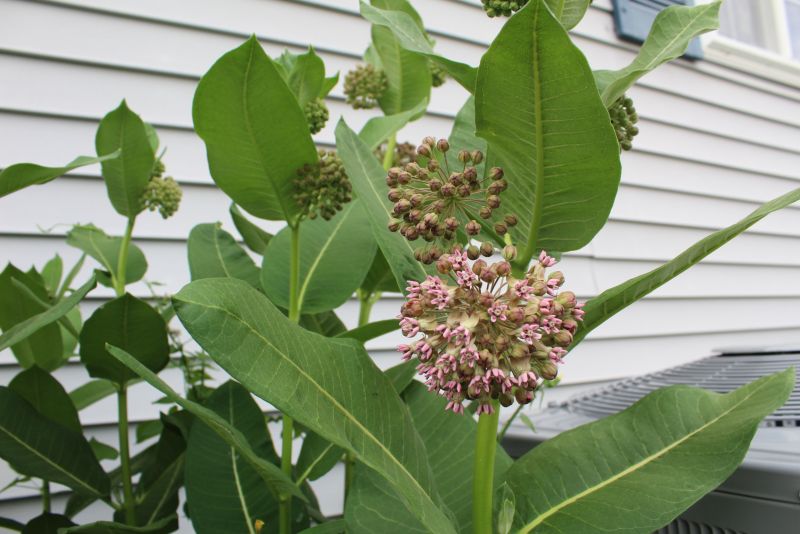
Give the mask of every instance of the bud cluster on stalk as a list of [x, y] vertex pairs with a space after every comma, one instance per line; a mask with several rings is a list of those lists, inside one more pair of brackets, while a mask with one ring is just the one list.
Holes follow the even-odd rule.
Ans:
[[636, 124], [638, 121], [638, 115], [634, 106], [631, 98], [624, 95], [616, 100], [609, 110], [609, 114], [619, 143], [622, 150], [631, 150], [633, 138], [640, 132]]
[[447, 72], [432, 61], [429, 61], [429, 65], [432, 79], [432, 85], [434, 88], [439, 87], [445, 83], [447, 79]]
[[482, 0], [484, 10], [489, 17], [495, 17], [502, 16], [509, 17], [527, 4], [529, 0]]
[[304, 107], [304, 111], [309, 127], [311, 133], [315, 134], [323, 129], [329, 118], [329, 111], [323, 99], [319, 98], [308, 101]]
[[178, 211], [182, 197], [182, 190], [175, 180], [171, 176], [164, 177], [165, 167], [162, 161], [158, 159], [155, 164], [148, 183], [140, 198], [142, 209], [146, 209], [150, 211], [158, 211], [162, 218], [166, 219], [172, 216]]
[[308, 164], [298, 170], [294, 185], [295, 189], [294, 198], [301, 209], [302, 215], [310, 219], [314, 219], [319, 216], [326, 220], [330, 219], [352, 199], [352, 187], [344, 168], [344, 164], [335, 151], [320, 149], [318, 151], [319, 160], [317, 164]]
[[557, 262], [543, 251], [531, 268], [519, 279], [512, 276], [510, 264], [505, 260], [490, 264], [481, 259], [470, 263], [466, 251], [458, 250], [440, 258], [435, 265], [442, 276], [429, 276], [422, 282], [409, 281], [407, 299], [401, 309], [400, 324], [403, 335], [417, 340], [397, 346], [405, 361], [415, 357], [420, 361], [417, 370], [425, 379], [429, 390], [437, 392], [449, 400], [446, 408], [456, 413], [463, 413], [465, 400], [480, 402], [477, 414], [493, 412], [492, 401], [497, 399], [504, 406], [531, 403], [535, 389], [545, 381], [554, 380], [585, 312], [572, 291], [561, 291], [565, 276], [559, 271], [546, 273]]
[[[399, 166], [401, 167], [416, 161], [416, 147], [414, 144], [406, 142], [398, 142], [395, 146], [392, 161], [392, 166]], [[379, 161], [383, 162], [385, 158], [387, 148], [387, 144], [385, 143], [380, 145], [375, 154]]]
[[356, 109], [371, 109], [377, 106], [379, 100], [384, 94], [388, 87], [388, 79], [384, 71], [370, 64], [360, 65], [346, 74], [344, 82], [344, 92], [346, 96], [346, 102]]
[[[446, 154], [450, 149], [448, 140], [426, 137], [416, 151], [415, 161], [400, 167], [393, 167], [388, 171], [386, 182], [389, 187], [388, 198], [393, 203], [392, 214], [388, 227], [390, 231], [398, 232], [411, 242], [419, 240], [424, 243], [415, 249], [415, 256], [417, 260], [430, 265], [443, 255], [453, 251], [459, 241], [459, 232], [469, 240], [475, 239], [482, 231], [482, 224], [472, 217], [478, 217], [488, 221], [501, 206], [501, 194], [508, 186], [502, 169], [498, 167], [491, 168], [482, 178], [476, 168], [484, 159], [483, 152], [462, 150], [458, 153], [459, 169], [450, 169]], [[464, 250], [470, 259], [477, 259], [480, 255], [491, 256], [494, 252], [494, 246], [487, 241], [478, 246], [470, 245]], [[501, 236], [518, 222], [514, 214], [507, 214], [494, 225], [494, 231]]]

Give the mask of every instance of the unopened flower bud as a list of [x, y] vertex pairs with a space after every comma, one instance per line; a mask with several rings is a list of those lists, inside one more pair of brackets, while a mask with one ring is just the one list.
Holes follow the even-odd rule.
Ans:
[[474, 260], [478, 259], [480, 255], [480, 251], [479, 248], [473, 245], [469, 245], [466, 250], [468, 257], [470, 260]]
[[505, 235], [507, 233], [508, 229], [504, 222], [499, 222], [494, 225], [494, 229], [497, 234], [501, 236]]
[[392, 232], [396, 232], [400, 227], [402, 223], [402, 221], [398, 219], [392, 218], [391, 218], [388, 224], [388, 229]]
[[467, 167], [464, 171], [463, 175], [466, 180], [470, 182], [476, 181], [477, 177], [477, 171], [475, 167]]
[[489, 219], [492, 215], [492, 210], [489, 206], [484, 206], [480, 208], [479, 212], [479, 216], [484, 219]]
[[426, 136], [422, 141], [422, 144], [427, 145], [432, 148], [436, 143], [436, 141], [434, 137], [430, 136]]
[[517, 255], [517, 248], [512, 245], [506, 245], [503, 249], [502, 256], [503, 254], [504, 259], [508, 261], [512, 261], [516, 259]]
[[540, 374], [544, 379], [549, 380], [553, 380], [557, 377], [558, 373], [558, 368], [554, 363], [549, 361], [544, 361], [540, 366]]
[[431, 157], [430, 146], [424, 144], [417, 147], [416, 151], [419, 156], [427, 157]]
[[494, 252], [494, 246], [489, 242], [483, 242], [480, 246], [480, 251], [482, 255], [487, 257], [491, 256]]
[[466, 150], [461, 150], [459, 151], [458, 156], [458, 160], [462, 162], [462, 163], [466, 163], [470, 161], [471, 157], [470, 153]]
[[476, 220], [471, 220], [465, 225], [465, 229], [466, 233], [470, 236], [474, 236], [479, 234], [481, 230], [480, 224]]
[[504, 407], [508, 407], [512, 405], [514, 401], [514, 396], [509, 392], [505, 392], [507, 393], [501, 393], [499, 397], [499, 401], [502, 406]]
[[557, 345], [561, 347], [568, 347], [572, 343], [573, 337], [571, 333], [566, 330], [561, 329], [555, 334], [553, 338]]
[[491, 208], [494, 209], [499, 207], [500, 205], [500, 199], [498, 195], [489, 195], [486, 200], [487, 205]]
[[449, 260], [442, 256], [437, 262], [436, 266], [439, 273], [444, 274], [449, 273], [452, 269], [452, 264]]
[[427, 170], [431, 172], [436, 172], [440, 167], [440, 165], [438, 161], [434, 159], [431, 159], [427, 164]]
[[515, 399], [519, 404], [524, 405], [528, 404], [533, 401], [534, 396], [533, 392], [524, 390], [520, 388], [516, 388], [514, 395]]
[[511, 265], [506, 261], [502, 261], [495, 264], [496, 271], [498, 275], [503, 277], [508, 276], [511, 272]]
[[439, 139], [436, 144], [437, 149], [442, 152], [446, 153], [449, 149], [450, 147], [449, 142], [445, 139]]
[[483, 153], [479, 150], [474, 150], [471, 154], [471, 158], [473, 163], [477, 165], [478, 164], [479, 164], [483, 161], [484, 157]]
[[518, 220], [516, 216], [512, 214], [508, 214], [504, 217], [504, 221], [505, 223], [508, 227], [512, 227], [515, 226], [518, 222]]
[[498, 167], [495, 167], [491, 168], [488, 175], [490, 179], [494, 181], [497, 180], [501, 179], [504, 175], [503, 169]]
[[387, 198], [392, 202], [396, 202], [400, 201], [403, 197], [403, 194], [401, 190], [397, 189], [390, 189], [387, 195]]
[[[561, 291], [556, 298], [556, 302], [560, 303], [563, 307], [567, 309], [571, 309], [575, 307], [577, 303], [577, 299], [575, 294], [571, 291]], [[563, 274], [562, 276], [562, 282], [563, 280]]]

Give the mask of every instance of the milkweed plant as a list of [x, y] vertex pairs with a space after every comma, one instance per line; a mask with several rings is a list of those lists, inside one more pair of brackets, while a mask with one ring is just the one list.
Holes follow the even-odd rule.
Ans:
[[[169, 176], [157, 131], [123, 102], [100, 121], [95, 140], [97, 153], [56, 168], [27, 163], [9, 166], [0, 173], [0, 196], [48, 182], [78, 167], [99, 163], [112, 207], [127, 223], [124, 236], [113, 236], [90, 224], [71, 227], [65, 241], [83, 254], [74, 266], [56, 256], [40, 269], [7, 265], [0, 276], [0, 350], [10, 349], [23, 369], [0, 392], [0, 455], [19, 476], [12, 482], [40, 492], [43, 513], [34, 518], [2, 518], [0, 526], [28, 533], [168, 533], [177, 530], [179, 505], [197, 533], [521, 533], [652, 532], [664, 526], [730, 475], [742, 460], [759, 421], [783, 403], [794, 385], [791, 371], [768, 376], [725, 395], [682, 386], [659, 390], [622, 412], [558, 436], [515, 460], [509, 457], [497, 440], [500, 407], [518, 410], [555, 382], [572, 349], [604, 321], [669, 281], [767, 215], [800, 199], [800, 188], [768, 202], [740, 221], [709, 235], [659, 267], [583, 301], [568, 289], [570, 273], [557, 268], [562, 254], [585, 247], [606, 223], [620, 184], [620, 153], [635, 146], [638, 115], [627, 90], [646, 73], [683, 54], [692, 38], [717, 27], [720, 3], [663, 9], [634, 60], [621, 70], [593, 70], [568, 33], [586, 13], [589, 0], [482, 1], [488, 23], [500, 29], [476, 67], [441, 56], [409, 0], [360, 2], [360, 13], [372, 27], [364, 57], [341, 77], [345, 103], [371, 116], [357, 132], [341, 117], [335, 127], [335, 146], [317, 144], [313, 138], [332, 118], [325, 99], [340, 82], [314, 50], [269, 57], [254, 36], [219, 58], [200, 80], [193, 99], [194, 129], [205, 145], [210, 175], [231, 201], [230, 214], [239, 237], [211, 222], [196, 225], [188, 237], [190, 283], [173, 296], [130, 294], [127, 287], [144, 278], [148, 262], [133, 236], [138, 215], [150, 209], [168, 220], [180, 208], [181, 186]], [[469, 93], [448, 137], [397, 138], [404, 126], [424, 115], [432, 91], [443, 84], [459, 84]], [[161, 418], [136, 426], [137, 454], [132, 453], [127, 403], [130, 384], [146, 381], [163, 395]], [[84, 435], [79, 412], [109, 396], [117, 397], [119, 441], [112, 446]], [[310, 483], [344, 462], [344, 516], [324, 517]], [[395, 330], [402, 338], [394, 366], [382, 372], [369, 357], [364, 343]], [[68, 393], [52, 373], [76, 356], [93, 379]], [[385, 291], [404, 294], [396, 319], [370, 322], [371, 308]], [[360, 307], [358, 327], [348, 331], [335, 311], [355, 294]], [[79, 306], [99, 284], [114, 294], [84, 318]], [[78, 517], [90, 505], [108, 509], [108, 521], [79, 525]], [[168, 367], [182, 371], [186, 389], [175, 392], [158, 374]], [[286, 223], [275, 236], [262, 229], [255, 219]], [[211, 379], [211, 369], [226, 371], [231, 380], [221, 385]], [[69, 493], [65, 506], [55, 510], [54, 491]], [[265, 417], [254, 396], [275, 407]], [[267, 423], [283, 429], [274, 444]]]

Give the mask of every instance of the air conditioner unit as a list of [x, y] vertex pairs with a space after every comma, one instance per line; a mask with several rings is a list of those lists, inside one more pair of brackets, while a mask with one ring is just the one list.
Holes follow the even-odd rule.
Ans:
[[518, 457], [536, 445], [562, 432], [623, 410], [647, 394], [662, 387], [678, 384], [691, 385], [722, 393], [727, 392], [763, 376], [794, 366], [797, 372], [796, 386], [786, 404], [765, 419], [755, 436], [743, 463], [732, 476], [714, 491], [703, 498], [673, 523], [661, 530], [658, 534], [800, 534], [800, 347], [772, 347], [767, 349], [741, 349], [721, 350], [716, 355], [656, 373], [620, 381], [560, 403], [551, 403], [548, 408], [534, 418], [536, 433], [522, 426], [512, 425], [502, 443], [513, 457]]

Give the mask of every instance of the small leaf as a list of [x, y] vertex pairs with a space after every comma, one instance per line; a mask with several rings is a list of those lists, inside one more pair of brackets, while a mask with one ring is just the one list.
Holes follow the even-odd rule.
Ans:
[[38, 413], [47, 419], [79, 434], [83, 431], [76, 409], [64, 388], [53, 376], [34, 365], [28, 369], [20, 372], [9, 383], [8, 388], [24, 399], [35, 408]]
[[419, 102], [417, 106], [411, 109], [392, 115], [383, 115], [369, 119], [362, 128], [358, 135], [370, 150], [375, 150], [390, 137], [402, 128], [409, 122], [417, 119], [423, 116], [428, 105], [428, 99]]
[[54, 297], [56, 294], [60, 285], [63, 272], [63, 259], [57, 254], [47, 262], [43, 268], [41, 274], [48, 292], [49, 296]]
[[390, 292], [399, 293], [401, 292], [398, 286], [391, 269], [386, 260], [382, 251], [378, 249], [374, 258], [371, 266], [361, 286], [360, 290], [366, 295], [372, 295], [378, 292]]
[[21, 163], [8, 166], [0, 172], [0, 198], [29, 186], [34, 185], [42, 185], [77, 168], [98, 163], [116, 158], [121, 154], [118, 150], [114, 152], [100, 157], [81, 156], [62, 167], [46, 167], [31, 163]]
[[177, 516], [173, 515], [147, 526], [141, 527], [127, 525], [120, 523], [106, 521], [102, 521], [64, 529], [60, 530], [59, 534], [167, 534], [178, 530], [178, 520]]
[[346, 331], [346, 327], [333, 310], [316, 314], [307, 314], [301, 315], [299, 324], [305, 329], [316, 333], [326, 337], [334, 337]]
[[546, 0], [549, 9], [566, 30], [570, 30], [576, 26], [583, 18], [592, 0]]
[[107, 352], [105, 346], [109, 343], [122, 348], [135, 356], [137, 360], [154, 372], [158, 372], [168, 364], [169, 352], [166, 324], [157, 311], [144, 302], [128, 294], [126, 294], [105, 304], [96, 310], [86, 322], [80, 336], [80, 356], [91, 377], [107, 379], [119, 385], [125, 384], [137, 375]]
[[416, 368], [417, 362], [413, 360], [410, 360], [396, 365], [385, 370], [384, 373], [391, 382], [395, 390], [398, 394], [402, 394], [405, 390], [412, 382], [417, 373]]
[[61, 515], [46, 512], [28, 522], [21, 531], [21, 534], [59, 534], [59, 529], [66, 527], [76, 526], [68, 517]]
[[345, 452], [342, 448], [335, 445], [314, 432], [308, 431], [303, 440], [301, 451], [296, 464], [297, 480], [316, 480], [328, 473], [341, 459]]
[[[107, 235], [100, 229], [91, 225], [75, 225], [67, 234], [67, 244], [79, 249], [99, 262], [105, 270], [115, 276], [117, 272], [119, 252], [123, 241], [122, 237], [111, 237]], [[126, 270], [126, 284], [132, 283], [141, 279], [147, 270], [147, 261], [141, 249], [133, 243], [130, 242]]]
[[231, 203], [230, 210], [231, 217], [234, 224], [248, 248], [254, 252], [263, 255], [266, 248], [273, 235], [265, 231], [245, 217], [238, 208], [235, 203]]
[[339, 80], [339, 74], [338, 72], [333, 76], [324, 78], [322, 86], [318, 95], [318, 98], [324, 99], [337, 84]]
[[519, 534], [534, 532], [543, 534], [580, 531], [603, 532], [625, 527], [626, 532], [648, 534], [669, 523], [682, 512], [725, 480], [742, 461], [760, 421], [784, 403], [793, 387], [795, 370], [789, 370], [763, 378], [725, 395], [685, 386], [673, 386], [651, 393], [623, 412], [561, 434], [538, 446], [518, 460], [510, 471], [507, 481], [517, 499], [516, 527]]
[[136, 442], [141, 443], [157, 436], [160, 435], [163, 429], [163, 422], [159, 419], [139, 422], [136, 427]]
[[107, 444], [101, 442], [94, 438], [91, 438], [89, 443], [98, 461], [109, 460], [116, 460], [119, 456], [119, 452], [113, 447]]
[[69, 393], [70, 398], [78, 411], [80, 411], [89, 406], [107, 397], [116, 393], [116, 389], [114, 385], [111, 381], [103, 379], [96, 379], [85, 383]]
[[348, 338], [358, 340], [361, 344], [381, 336], [399, 329], [399, 323], [397, 319], [390, 319], [373, 322], [342, 333], [336, 336], [339, 338]]
[[205, 278], [226, 277], [242, 279], [256, 288], [260, 287], [260, 271], [248, 254], [243, 250], [230, 234], [222, 229], [220, 223], [209, 223], [196, 225], [190, 233], [187, 245], [189, 265], [192, 280]]
[[515, 511], [515, 504], [516, 500], [514, 495], [507, 483], [503, 483], [498, 492], [496, 498], [498, 509], [496, 514], [497, 518], [497, 528], [498, 534], [509, 534], [512, 528]]
[[597, 71], [595, 74], [604, 104], [609, 107], [631, 87], [637, 80], [657, 67], [682, 55], [688, 47], [692, 39], [703, 33], [717, 29], [719, 25], [719, 12], [722, 2], [717, 1], [692, 7], [673, 5], [658, 13], [647, 38], [633, 62], [625, 68], [615, 71]]
[[262, 219], [295, 221], [300, 210], [293, 198], [294, 180], [298, 169], [317, 162], [317, 152], [309, 131], [305, 114], [273, 62], [266, 55], [255, 37], [251, 37], [244, 44], [222, 56], [201, 79], [195, 94], [193, 108], [194, 128], [206, 144], [210, 172], [217, 185], [240, 206], [250, 213]]
[[288, 76], [288, 85], [297, 98], [300, 105], [303, 106], [312, 100], [316, 99], [322, 91], [323, 84], [325, 79], [325, 67], [323, 61], [315, 52], [312, 46], [308, 50], [305, 54], [298, 55], [293, 67]]
[[[334, 309], [346, 302], [360, 285], [367, 273], [376, 249], [366, 212], [360, 200], [354, 200], [328, 222], [320, 218], [305, 221], [299, 225], [300, 253], [300, 272], [298, 294], [300, 309], [303, 313], [318, 313]], [[285, 309], [289, 309], [289, 290], [292, 229], [287, 227], [276, 235], [270, 242], [265, 253], [261, 275], [261, 285], [266, 293], [275, 304]]]
[[141, 197], [150, 179], [155, 163], [155, 155], [144, 123], [138, 115], [129, 109], [124, 99], [118, 108], [107, 114], [100, 122], [97, 132], [95, 142], [98, 155], [121, 151], [119, 157], [102, 161], [102, 172], [109, 198], [115, 210], [120, 214], [127, 217], [134, 217], [143, 210]]

